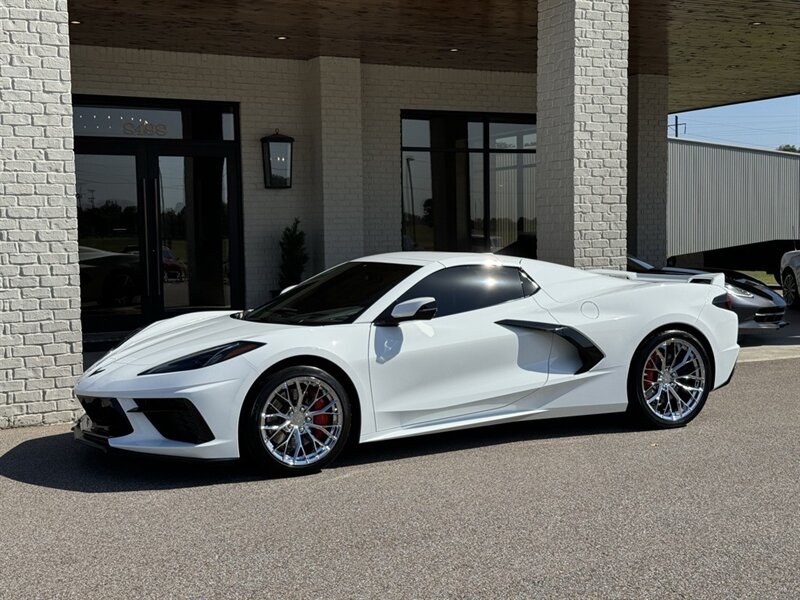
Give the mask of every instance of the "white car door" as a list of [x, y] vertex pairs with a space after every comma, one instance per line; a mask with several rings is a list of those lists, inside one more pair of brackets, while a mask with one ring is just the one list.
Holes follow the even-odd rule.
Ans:
[[501, 325], [499, 321], [519, 319], [551, 323], [553, 318], [531, 298], [536, 286], [515, 268], [501, 266], [468, 265], [450, 267], [435, 272], [412, 287], [387, 309], [385, 316], [400, 302], [419, 297], [430, 297], [436, 299], [437, 315], [431, 320], [410, 320], [393, 325], [372, 324], [370, 336], [370, 375], [377, 431], [443, 420], [456, 420], [476, 413], [501, 409], [529, 395], [546, 383], [552, 336], [551, 332]]

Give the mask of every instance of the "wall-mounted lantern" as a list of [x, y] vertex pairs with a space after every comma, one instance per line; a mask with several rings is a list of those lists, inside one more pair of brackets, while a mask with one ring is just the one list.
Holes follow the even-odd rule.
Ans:
[[263, 158], [265, 188], [292, 188], [292, 157], [294, 138], [282, 134], [276, 129], [274, 134], [261, 138]]

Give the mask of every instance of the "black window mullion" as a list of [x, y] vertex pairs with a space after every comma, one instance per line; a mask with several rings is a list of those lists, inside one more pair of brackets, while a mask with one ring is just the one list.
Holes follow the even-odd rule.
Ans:
[[484, 227], [484, 247], [491, 250], [491, 229], [490, 225], [491, 211], [490, 161], [489, 144], [489, 121], [484, 119], [483, 126], [484, 139], [483, 144], [483, 169], [484, 173], [483, 180]]

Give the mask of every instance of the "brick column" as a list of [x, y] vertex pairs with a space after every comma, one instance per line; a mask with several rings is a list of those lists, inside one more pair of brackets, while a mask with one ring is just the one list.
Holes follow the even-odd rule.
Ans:
[[361, 256], [364, 251], [364, 228], [361, 64], [359, 59], [332, 57], [320, 57], [310, 60], [309, 106], [318, 113], [312, 116], [315, 121], [316, 170], [319, 180], [318, 193], [321, 199], [320, 223], [323, 240], [321, 249], [325, 268]]
[[668, 110], [668, 77], [664, 75], [639, 74], [629, 78], [629, 112], [628, 181], [628, 235], [630, 252], [642, 259], [662, 267], [666, 260], [666, 217], [668, 154], [667, 126]]
[[0, 370], [0, 428], [73, 420], [77, 406], [71, 399], [71, 388], [82, 368], [79, 278], [70, 71], [67, 0], [5, 0], [0, 7], [0, 184]]
[[537, 177], [536, 196], [538, 255], [540, 259], [583, 267], [624, 267], [626, 249], [626, 169], [628, 57], [628, 0], [540, 0], [538, 4], [537, 101]]

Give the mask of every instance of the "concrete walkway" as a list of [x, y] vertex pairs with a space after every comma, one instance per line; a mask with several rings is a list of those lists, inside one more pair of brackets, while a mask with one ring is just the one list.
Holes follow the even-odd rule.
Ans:
[[777, 331], [767, 331], [763, 333], [744, 336], [739, 341], [742, 348], [738, 362], [751, 362], [766, 361], [795, 358], [800, 358], [800, 310], [788, 310], [785, 318], [790, 322], [789, 326]]

